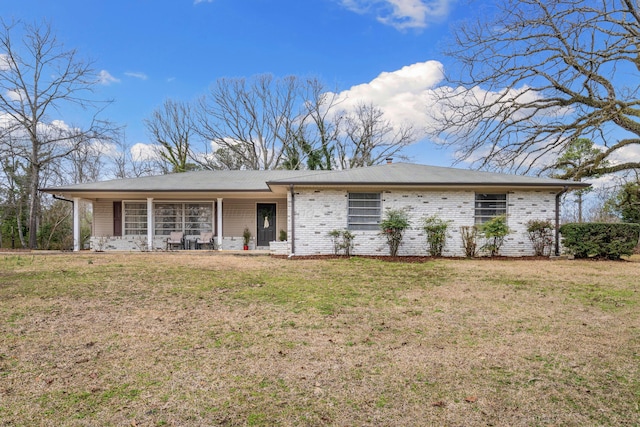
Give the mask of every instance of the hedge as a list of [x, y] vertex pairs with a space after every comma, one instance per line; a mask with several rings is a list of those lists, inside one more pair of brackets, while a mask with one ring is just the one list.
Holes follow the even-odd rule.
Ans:
[[577, 258], [585, 258], [592, 257], [605, 258], [615, 260], [624, 255], [632, 255], [635, 247], [637, 246], [640, 235], [640, 224], [630, 223], [570, 223], [561, 226], [560, 231], [563, 238], [562, 242], [565, 248]]

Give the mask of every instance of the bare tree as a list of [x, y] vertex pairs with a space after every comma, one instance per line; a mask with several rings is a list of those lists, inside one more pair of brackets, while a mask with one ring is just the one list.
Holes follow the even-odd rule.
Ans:
[[402, 126], [396, 129], [390, 121], [385, 119], [383, 111], [372, 104], [357, 104], [354, 112], [344, 114], [344, 137], [337, 142], [336, 146], [338, 166], [343, 169], [369, 166], [383, 162], [387, 158], [396, 156], [402, 158], [401, 151], [415, 141], [415, 135], [411, 126]]
[[339, 99], [336, 91], [331, 92], [317, 79], [308, 79], [303, 89], [304, 103], [297, 131], [293, 133], [296, 144], [299, 148], [301, 161], [306, 160], [306, 167], [311, 170], [319, 169], [324, 170], [332, 170], [335, 162], [334, 158], [335, 150], [340, 138], [340, 131], [343, 117], [335, 112], [339, 104]]
[[599, 175], [640, 167], [640, 163], [630, 160], [603, 162], [614, 158], [623, 159], [622, 150], [640, 145], [640, 102], [638, 98], [640, 62], [640, 11], [635, 0], [501, 0], [497, 2], [498, 13], [489, 20], [480, 12], [478, 22], [465, 22], [457, 29], [455, 42], [447, 53], [459, 61], [461, 72], [459, 76], [449, 78], [448, 86], [435, 91], [438, 108], [433, 110], [438, 123], [435, 133], [458, 150], [459, 159], [473, 161], [480, 167], [495, 167], [527, 172], [544, 167], [565, 150], [572, 140], [585, 137], [606, 148], [584, 165], [583, 177]]
[[51, 115], [69, 107], [77, 107], [99, 111], [99, 104], [91, 100], [89, 96], [98, 81], [90, 63], [79, 58], [76, 50], [68, 50], [56, 39], [49, 24], [25, 25], [0, 21], [0, 112], [7, 116], [14, 129], [12, 133], [23, 140], [20, 153], [27, 163], [29, 180], [29, 248], [37, 247], [37, 218], [39, 211], [39, 198], [38, 189], [41, 185], [41, 171], [77, 150], [80, 145], [94, 138], [100, 138], [106, 127], [94, 117], [89, 126], [83, 129], [66, 125]]
[[[211, 89], [208, 95], [200, 100], [198, 118], [200, 134], [208, 143], [212, 143], [221, 149], [224, 155], [233, 159], [232, 164], [240, 164], [247, 169], [274, 169], [280, 166], [286, 148], [291, 142], [292, 136], [290, 132], [294, 118], [294, 109], [298, 100], [298, 79], [294, 76], [276, 79], [270, 75], [259, 75], [248, 81], [244, 79], [219, 79]], [[203, 166], [211, 168], [211, 163], [204, 162]], [[220, 162], [219, 166], [225, 166], [226, 162]]]
[[188, 161], [193, 157], [191, 146], [192, 140], [195, 134], [195, 126], [192, 108], [189, 103], [167, 99], [162, 106], [154, 111], [149, 119], [146, 119], [144, 122], [149, 133], [159, 145], [158, 155], [171, 167], [167, 172], [184, 172], [192, 169], [196, 166]]

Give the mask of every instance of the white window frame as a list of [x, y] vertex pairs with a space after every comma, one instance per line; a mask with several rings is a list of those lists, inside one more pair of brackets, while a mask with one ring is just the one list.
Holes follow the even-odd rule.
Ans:
[[[476, 224], [482, 224], [497, 216], [503, 215], [507, 215], [508, 211], [508, 193], [475, 193], [474, 200], [474, 216]], [[491, 211], [490, 214], [486, 212]]]
[[[347, 196], [347, 229], [355, 231], [366, 231], [379, 230], [379, 225], [381, 221], [382, 211], [382, 192], [349, 192]], [[368, 211], [378, 211], [373, 214]], [[363, 204], [363, 206], [356, 206], [356, 204]], [[367, 197], [374, 195], [378, 197]]]
[[[174, 231], [178, 231], [185, 232], [185, 236], [192, 235], [198, 235], [204, 232], [213, 232], [215, 229], [215, 201], [190, 200], [188, 201], [164, 200], [154, 200], [153, 205], [152, 219], [154, 236], [168, 236], [168, 234], [157, 234], [156, 206], [164, 204], [174, 204], [181, 205], [181, 211], [180, 228], [176, 230], [166, 230], [167, 232]], [[146, 200], [122, 200], [123, 207], [122, 232], [122, 236], [128, 236], [147, 235], [147, 220], [148, 216]], [[188, 205], [205, 205], [211, 209], [210, 221], [201, 223], [188, 221], [187, 208]], [[140, 211], [144, 210], [147, 215], [138, 214], [138, 227], [134, 228], [136, 234], [128, 233], [127, 224], [131, 224], [130, 217], [127, 213], [127, 205], [135, 204], [144, 205], [144, 209], [140, 205]], [[186, 227], [195, 224], [206, 224], [207, 227]], [[188, 233], [196, 233], [194, 234], [186, 234]]]
[[[171, 231], [175, 231], [184, 232], [184, 236], [195, 236], [205, 232], [212, 232], [215, 228], [214, 222], [215, 220], [215, 209], [214, 202], [193, 200], [187, 201], [163, 200], [156, 200], [154, 203], [154, 215], [153, 219], [154, 235], [159, 236], [168, 236]], [[180, 205], [180, 219], [179, 228], [158, 230], [158, 225], [156, 211], [156, 205]], [[210, 222], [192, 222], [188, 221], [189, 216], [187, 209], [187, 205], [205, 205], [210, 208]], [[194, 224], [205, 224], [209, 227], [193, 227]], [[163, 233], [159, 235], [158, 231], [162, 231]]]
[[[147, 235], [147, 219], [149, 214], [147, 211], [147, 204], [146, 200], [126, 200], [122, 202], [123, 206], [122, 211], [122, 236], [142, 236]], [[141, 211], [135, 215], [128, 215], [128, 205], [132, 205], [134, 204], [143, 206], [135, 208]], [[137, 224], [139, 226], [127, 228], [127, 224]], [[136, 217], [138, 221], [130, 221], [130, 217]], [[132, 230], [136, 231], [133, 233], [129, 232]], [[144, 215], [140, 212], [145, 211]]]

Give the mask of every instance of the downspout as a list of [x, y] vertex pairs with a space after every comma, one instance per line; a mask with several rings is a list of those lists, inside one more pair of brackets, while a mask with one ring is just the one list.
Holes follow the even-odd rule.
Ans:
[[556, 196], [555, 201], [555, 256], [560, 256], [560, 245], [559, 247], [560, 239], [560, 234], [559, 230], [560, 226], [560, 197], [564, 194], [569, 190], [569, 186], [564, 186], [563, 190], [559, 192]]
[[290, 235], [291, 243], [291, 252], [289, 255], [290, 257], [295, 255], [295, 200], [294, 185], [292, 184], [290, 185], [291, 203], [291, 231]]

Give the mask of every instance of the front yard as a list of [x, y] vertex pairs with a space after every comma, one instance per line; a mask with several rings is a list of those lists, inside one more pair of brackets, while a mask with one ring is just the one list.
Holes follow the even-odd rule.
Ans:
[[640, 421], [640, 258], [624, 261], [437, 260], [424, 263], [392, 263], [373, 259], [293, 260], [205, 253], [65, 254], [0, 254], [0, 426], [160, 426], [164, 425], [347, 426], [503, 425], [507, 426], [584, 425], [637, 426]]

